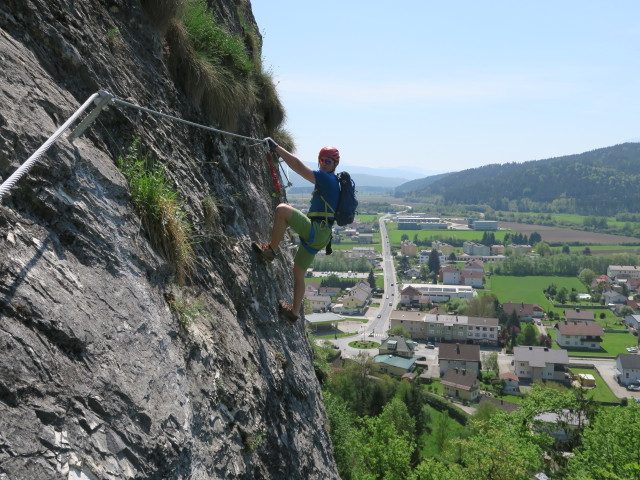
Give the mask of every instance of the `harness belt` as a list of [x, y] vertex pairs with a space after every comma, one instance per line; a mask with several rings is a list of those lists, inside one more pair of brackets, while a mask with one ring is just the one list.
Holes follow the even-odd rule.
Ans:
[[[311, 221], [311, 230], [308, 241], [306, 241], [300, 237], [300, 242], [302, 247], [310, 253], [315, 255], [320, 251], [309, 246], [314, 242], [316, 234], [316, 223], [325, 223], [331, 228], [333, 222], [327, 222], [325, 218], [313, 217], [309, 217]], [[331, 238], [328, 242], [331, 243]]]

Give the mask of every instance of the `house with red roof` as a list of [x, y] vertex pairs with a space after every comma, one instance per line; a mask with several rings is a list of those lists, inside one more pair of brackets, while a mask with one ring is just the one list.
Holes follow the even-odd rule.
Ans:
[[567, 309], [564, 311], [566, 320], [570, 322], [573, 321], [583, 322], [584, 321], [595, 321], [595, 317], [594, 312], [590, 310], [586, 310], [578, 308], [573, 309]]
[[542, 318], [544, 314], [544, 309], [536, 304], [529, 304], [522, 302], [504, 302], [502, 306], [504, 313], [510, 316], [515, 311], [520, 321], [525, 321], [530, 322], [536, 319]]
[[505, 385], [504, 388], [505, 391], [519, 391], [519, 378], [515, 373], [511, 372], [506, 372], [499, 375], [500, 380], [503, 380]]
[[601, 349], [601, 342], [603, 341], [604, 331], [603, 327], [598, 323], [590, 321], [564, 321], [556, 323], [554, 327], [556, 334], [556, 343], [562, 348], [597, 350]]

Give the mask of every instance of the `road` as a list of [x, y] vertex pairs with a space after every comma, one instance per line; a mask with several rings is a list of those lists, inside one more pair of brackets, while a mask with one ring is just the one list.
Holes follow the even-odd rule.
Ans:
[[395, 269], [391, 253], [391, 249], [386, 228], [386, 220], [391, 216], [387, 214], [383, 216], [379, 219], [379, 223], [382, 246], [382, 265], [384, 276], [384, 294], [378, 314], [380, 318], [377, 316], [367, 323], [365, 334], [378, 332], [383, 333], [388, 330], [390, 313], [393, 309], [396, 302], [396, 287], [395, 282], [396, 278]]
[[[381, 338], [385, 336], [389, 326], [389, 318], [396, 302], [397, 290], [395, 269], [391, 253], [391, 249], [386, 228], [386, 219], [390, 218], [389, 213], [379, 219], [382, 248], [382, 265], [384, 277], [384, 291], [379, 308], [370, 308], [366, 313], [367, 323], [345, 321], [340, 324], [340, 331], [361, 334], [363, 339], [375, 340], [379, 342]], [[331, 341], [341, 349], [343, 357], [353, 357], [360, 353], [364, 353], [374, 356], [378, 354], [378, 349], [367, 349], [363, 350], [350, 347], [348, 344], [356, 339], [352, 336], [338, 339]], [[320, 346], [325, 340], [318, 340], [317, 342]]]

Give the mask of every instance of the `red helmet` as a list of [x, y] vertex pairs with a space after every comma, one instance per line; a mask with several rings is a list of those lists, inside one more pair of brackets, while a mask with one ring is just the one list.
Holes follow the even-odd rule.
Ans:
[[334, 160], [336, 164], [339, 163], [340, 159], [340, 155], [338, 149], [334, 147], [330, 146], [326, 146], [321, 149], [318, 156], [318, 160], [320, 160], [324, 158], [329, 158]]

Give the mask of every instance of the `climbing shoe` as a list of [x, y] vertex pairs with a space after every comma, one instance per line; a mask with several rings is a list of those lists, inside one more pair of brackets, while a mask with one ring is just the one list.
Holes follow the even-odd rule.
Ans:
[[256, 242], [252, 242], [252, 247], [261, 259], [267, 263], [271, 263], [276, 257], [276, 253], [269, 244], [260, 244]]
[[279, 301], [279, 313], [289, 324], [293, 325], [298, 321], [298, 317], [293, 311], [293, 306], [283, 301]]

